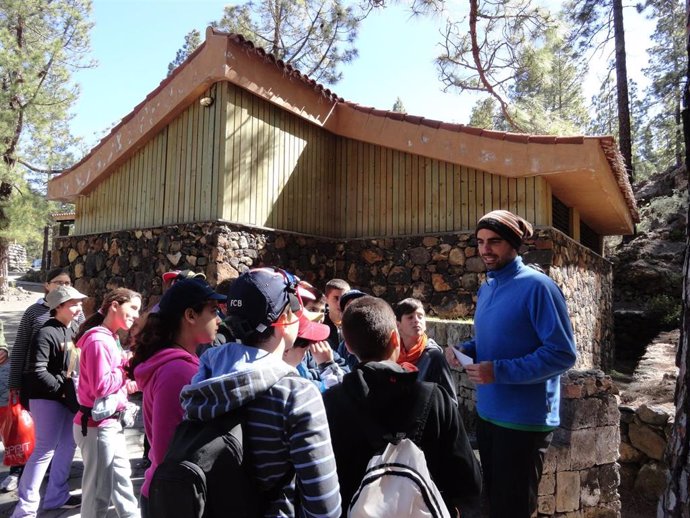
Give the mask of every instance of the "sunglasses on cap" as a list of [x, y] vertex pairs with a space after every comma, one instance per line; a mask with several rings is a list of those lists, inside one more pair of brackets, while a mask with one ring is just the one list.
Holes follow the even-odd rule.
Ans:
[[289, 306], [292, 313], [299, 318], [287, 323], [274, 322], [270, 325], [276, 327], [290, 325], [298, 322], [304, 308], [304, 306], [298, 287], [300, 280], [298, 277], [285, 270], [273, 266], [273, 270], [277, 273], [279, 273], [284, 277], [287, 286], [286, 288], [288, 303], [281, 309], [280, 314]]

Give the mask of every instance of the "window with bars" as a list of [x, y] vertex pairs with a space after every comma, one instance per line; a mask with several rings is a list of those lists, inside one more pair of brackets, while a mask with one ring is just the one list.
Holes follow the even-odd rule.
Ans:
[[599, 235], [586, 224], [582, 221], [580, 221], [580, 243], [593, 251], [598, 254], [602, 256], [602, 241]]
[[567, 206], [556, 197], [552, 195], [552, 221], [553, 227], [559, 230], [569, 236], [572, 237], [570, 210]]

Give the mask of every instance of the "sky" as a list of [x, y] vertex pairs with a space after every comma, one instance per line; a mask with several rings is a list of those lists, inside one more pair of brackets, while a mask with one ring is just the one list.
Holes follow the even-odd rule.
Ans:
[[[208, 22], [219, 19], [228, 1], [208, 0], [94, 0], [92, 18], [94, 25], [91, 32], [91, 58], [97, 63], [94, 68], [80, 70], [73, 76], [82, 91], [73, 111], [72, 129], [75, 135], [81, 136], [90, 148], [165, 79], [168, 65], [184, 42], [184, 36], [192, 29], [198, 29], [203, 36]], [[408, 10], [401, 3], [373, 12], [361, 25], [356, 45], [360, 56], [352, 63], [342, 67], [344, 80], [329, 88], [339, 96], [358, 104], [388, 110], [392, 108], [396, 98], [400, 97], [408, 114], [454, 123], [468, 123], [472, 106], [479, 97], [475, 95], [443, 92], [433, 58], [438, 54], [442, 18], [412, 17]], [[629, 76], [638, 79], [646, 61], [645, 51], [651, 26], [631, 8], [625, 11]], [[592, 72], [585, 83], [587, 98], [598, 89], [597, 73]], [[458, 9], [466, 4], [466, 0], [446, 0], [449, 9]]]

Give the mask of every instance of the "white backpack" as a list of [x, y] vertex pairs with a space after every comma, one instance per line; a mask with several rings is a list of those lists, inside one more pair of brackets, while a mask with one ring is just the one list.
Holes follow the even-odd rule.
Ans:
[[[374, 455], [369, 462], [364, 476], [349, 505], [348, 518], [451, 518], [448, 510], [436, 485], [431, 478], [424, 453], [412, 440], [405, 437], [406, 434], [398, 434], [394, 437], [382, 437], [389, 442], [382, 453]], [[427, 390], [429, 394], [419, 399], [425, 404], [420, 408], [423, 414], [414, 437], [418, 441], [424, 430], [430, 407], [430, 401], [433, 390]]]

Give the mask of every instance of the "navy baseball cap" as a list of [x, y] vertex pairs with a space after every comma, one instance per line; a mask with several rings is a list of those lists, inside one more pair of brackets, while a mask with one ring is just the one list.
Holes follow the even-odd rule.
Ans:
[[165, 293], [161, 299], [159, 305], [159, 312], [174, 315], [181, 315], [187, 308], [191, 308], [210, 300], [225, 301], [227, 297], [214, 291], [204, 279], [198, 278], [182, 279], [176, 282]]
[[235, 335], [241, 339], [256, 333], [261, 333], [278, 320], [280, 316], [289, 305], [295, 314], [303, 308], [297, 290], [299, 279], [288, 272], [277, 268], [258, 268], [247, 271], [235, 280], [229, 288], [227, 300], [227, 316], [226, 321]]

